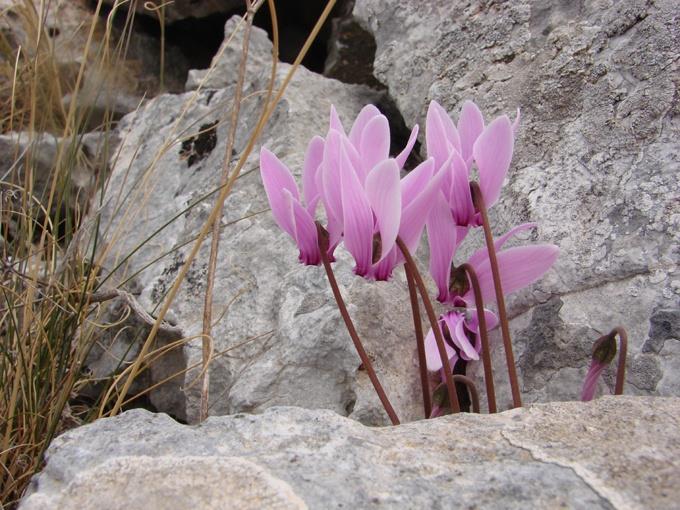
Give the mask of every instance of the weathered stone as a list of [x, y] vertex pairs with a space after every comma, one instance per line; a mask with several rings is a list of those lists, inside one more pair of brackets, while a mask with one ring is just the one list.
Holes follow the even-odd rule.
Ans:
[[[558, 243], [562, 252], [553, 270], [534, 286], [511, 297], [509, 304], [523, 392], [527, 401], [576, 397], [590, 355], [590, 343], [619, 323], [628, 329], [630, 342], [627, 392], [680, 395], [676, 358], [668, 353], [679, 351], [677, 336], [668, 341], [658, 339], [659, 310], [677, 310], [680, 292], [678, 281], [680, 203], [673, 193], [678, 172], [677, 140], [679, 135], [677, 94], [680, 34], [673, 17], [678, 5], [671, 0], [650, 3], [639, 0], [567, 2], [536, 0], [476, 3], [442, 0], [424, 3], [395, 0], [357, 0], [353, 14], [374, 34], [377, 45], [374, 67], [377, 78], [387, 85], [407, 123], [423, 122], [429, 101], [435, 99], [456, 117], [465, 98], [475, 100], [489, 117], [521, 108], [522, 118], [513, 163], [500, 201], [490, 212], [495, 234], [524, 221], [538, 221], [541, 230], [530, 239]], [[502, 353], [496, 353], [500, 385], [505, 382]], [[457, 260], [462, 260], [475, 243], [466, 247]], [[612, 387], [613, 373], [604, 377]]]
[[680, 401], [675, 398], [607, 397], [585, 404], [575, 402], [540, 404], [495, 415], [464, 414], [385, 428], [369, 428], [329, 411], [294, 408], [270, 408], [262, 414], [212, 417], [199, 426], [183, 426], [162, 415], [136, 410], [64, 433], [50, 445], [44, 471], [34, 478], [20, 510], [75, 508], [119, 509], [208, 508], [430, 508], [602, 508], [606, 509], [673, 508], [680, 496], [677, 480], [680, 475], [680, 440], [676, 432], [680, 409]]
[[[327, 408], [377, 425], [388, 422], [341, 321], [322, 268], [299, 265], [295, 245], [274, 223], [259, 176], [259, 156], [257, 148], [251, 155], [225, 204], [217, 270], [215, 275], [213, 345], [216, 356], [210, 368], [211, 414], [261, 410], [274, 404]], [[172, 284], [210, 210], [213, 197], [204, 198], [217, 188], [226, 142], [233, 90], [232, 86], [177, 95], [162, 95], [148, 102], [141, 110], [122, 119], [118, 133], [123, 141], [116, 154], [108, 190], [109, 202], [102, 208], [104, 237], [98, 246], [108, 252], [104, 272], [110, 271], [142, 242], [144, 246], [115, 271], [114, 283], [132, 276], [142, 305], [153, 315]], [[404, 276], [400, 270], [390, 283], [371, 284], [353, 275], [347, 253], [338, 250], [337, 277], [363, 339], [383, 383], [402, 420], [411, 420], [421, 416], [415, 344]], [[348, 123], [364, 105], [381, 97], [366, 87], [343, 84], [300, 68], [259, 141], [279, 156], [299, 176], [308, 140], [326, 132], [331, 102]], [[201, 248], [170, 310], [187, 337], [201, 332], [203, 302], [210, 244], [209, 239]], [[194, 340], [184, 348], [185, 368], [192, 368], [187, 374], [181, 374], [183, 407], [153, 391], [149, 397], [156, 407], [193, 422], [198, 417], [199, 385], [193, 383], [201, 357], [200, 340]], [[266, 75], [247, 84], [231, 164], [242, 153], [259, 117], [264, 86]], [[270, 59], [271, 46], [263, 30], [253, 29], [250, 55], [256, 61]], [[280, 63], [278, 84], [291, 67]], [[236, 67], [240, 53], [233, 53], [230, 66]], [[148, 238], [167, 222], [171, 222], [156, 237]], [[215, 86], [223, 87], [230, 82], [214, 82]]]

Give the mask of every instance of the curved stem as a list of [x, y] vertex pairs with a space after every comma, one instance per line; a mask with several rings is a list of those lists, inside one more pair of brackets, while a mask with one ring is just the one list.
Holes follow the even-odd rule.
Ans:
[[498, 309], [501, 329], [513, 401], [513, 407], [521, 407], [522, 405], [517, 376], [513, 351], [501, 282], [499, 269], [494, 245], [486, 208], [479, 185], [475, 182], [471, 182], [470, 186], [475, 207], [481, 216], [485, 239], [488, 252]]
[[418, 356], [421, 385], [423, 396], [423, 402], [425, 419], [430, 416], [432, 408], [429, 380], [427, 372], [424, 339], [416, 287], [410, 265], [406, 264], [404, 265], [408, 286], [414, 324], [415, 333], [417, 342]]
[[325, 271], [339, 310], [362, 363], [381, 402], [393, 425], [398, 425], [400, 422], [374, 370], [370, 359], [365, 350], [357, 333], [340, 292], [339, 288], [332, 269], [328, 255], [328, 242], [327, 233], [323, 227], [317, 223], [317, 229], [319, 237], [319, 246], [322, 260]]
[[405, 264], [409, 266], [413, 275], [427, 313], [430, 324], [434, 334], [444, 371], [446, 385], [453, 412], [456, 413], [460, 412], [460, 407], [452, 375], [452, 371], [446, 351], [442, 333], [425, 285], [421, 275], [405, 243], [398, 237], [396, 241], [405, 259]]
[[619, 338], [619, 354], [616, 378], [615, 395], [622, 395], [624, 387], [626, 366], [627, 348], [628, 343], [627, 340], [627, 334], [624, 328], [620, 326], [613, 328], [612, 333], [618, 334]]
[[465, 263], [460, 266], [467, 274], [470, 280], [474, 295], [479, 327], [479, 331], [482, 347], [482, 358], [484, 370], [484, 376], [486, 388], [488, 408], [488, 413], [496, 413], [497, 409], [491, 361], [489, 340], [488, 339], [488, 333], [481, 290], [476, 273], [470, 264]]
[[476, 386], [472, 380], [468, 377], [464, 375], [460, 374], [454, 374], [453, 377], [454, 381], [465, 384], [468, 390], [472, 402], [472, 406], [473, 412], [479, 414], [480, 410], [479, 395]]

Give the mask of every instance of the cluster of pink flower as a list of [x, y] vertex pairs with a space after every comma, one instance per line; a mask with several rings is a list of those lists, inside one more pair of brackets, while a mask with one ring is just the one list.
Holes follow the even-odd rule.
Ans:
[[[439, 290], [438, 300], [453, 307], [436, 321], [445, 341], [446, 361], [431, 328], [424, 341], [425, 364], [430, 371], [437, 371], [460, 360], [478, 360], [482, 349], [474, 289], [467, 273], [472, 269], [477, 276], [477, 287], [484, 303], [500, 299], [494, 278], [494, 264], [504, 295], [533, 283], [550, 268], [558, 256], [558, 247], [550, 244], [522, 246], [502, 249], [507, 240], [519, 232], [537, 226], [530, 223], [516, 226], [493, 242], [494, 261], [490, 260], [491, 246], [478, 250], [461, 267], [453, 264], [455, 253], [469, 231], [484, 224], [480, 209], [476, 204], [470, 182], [473, 166], [477, 169], [481, 198], [488, 208], [497, 202], [513, 155], [514, 139], [520, 117], [518, 112], [513, 124], [505, 114], [486, 124], [480, 109], [471, 101], [464, 102], [457, 125], [440, 105], [432, 100], [427, 113], [425, 138], [428, 158], [401, 179], [400, 174], [418, 136], [418, 126], [414, 127], [406, 147], [394, 159], [389, 156], [390, 130], [387, 118], [373, 105], [364, 106], [347, 134], [335, 110], [331, 107], [330, 126], [325, 138], [315, 137], [309, 143], [302, 172], [302, 200], [291, 171], [273, 154], [263, 147], [260, 161], [261, 175], [274, 217], [279, 226], [293, 238], [300, 250], [299, 260], [304, 264], [319, 265], [323, 260], [334, 261], [333, 252], [341, 241], [355, 261], [354, 273], [370, 280], [388, 280], [397, 266], [405, 262], [405, 251], [416, 251], [425, 226], [430, 249], [430, 273]], [[499, 324], [496, 315], [485, 309], [486, 326], [492, 328]], [[323, 205], [327, 223], [323, 228], [316, 220], [319, 202]]]

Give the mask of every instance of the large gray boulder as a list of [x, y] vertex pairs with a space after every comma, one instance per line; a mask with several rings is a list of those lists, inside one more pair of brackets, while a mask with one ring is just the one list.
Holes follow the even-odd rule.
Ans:
[[[679, 76], [680, 30], [676, 21], [677, 3], [672, 0], [653, 2], [635, 0], [570, 2], [543, 0], [500, 2], [357, 0], [353, 14], [376, 38], [375, 74], [387, 86], [407, 123], [423, 122], [429, 101], [435, 99], [456, 117], [465, 98], [475, 100], [489, 117], [521, 108], [522, 118], [513, 164], [499, 204], [490, 212], [495, 233], [503, 233], [511, 225], [533, 220], [540, 223], [538, 239], [558, 244], [562, 252], [553, 270], [533, 287], [512, 297], [509, 304], [523, 394], [528, 402], [574, 398], [593, 340], [618, 323], [628, 329], [631, 343], [626, 392], [665, 395], [680, 395], [680, 277], [678, 271], [680, 233], [680, 203], [677, 192], [679, 123], [677, 86]], [[503, 374], [502, 352], [498, 351], [497, 374]], [[612, 386], [613, 373], [605, 377]]]
[[115, 509], [256, 508], [486, 508], [663, 509], [676, 507], [680, 492], [677, 481], [680, 476], [680, 441], [677, 435], [680, 401], [675, 398], [608, 397], [586, 404], [573, 402], [542, 404], [493, 415], [462, 414], [386, 428], [370, 428], [329, 411], [286, 407], [269, 409], [262, 414], [212, 417], [199, 426], [180, 425], [167, 416], [136, 410], [67, 432], [55, 440], [48, 450], [45, 470], [34, 479], [19, 509], [28, 510], [79, 508]]
[[[295, 405], [312, 408], [326, 408], [374, 424], [388, 422], [339, 316], [323, 269], [299, 265], [295, 245], [274, 223], [260, 179], [258, 146], [251, 155], [226, 202], [221, 223], [220, 254], [215, 278], [213, 339], [216, 356], [210, 368], [211, 414], [258, 411], [273, 405]], [[213, 196], [205, 198], [218, 187], [226, 142], [234, 84], [217, 81], [209, 88], [180, 95], [161, 95], [121, 121], [118, 132], [122, 142], [112, 162], [112, 174], [107, 190], [108, 201], [103, 207], [101, 253], [105, 260], [102, 277], [114, 273], [106, 285], [123, 282], [153, 316], [179, 270], [211, 208]], [[413, 328], [404, 276], [400, 270], [390, 283], [371, 284], [353, 275], [347, 254], [340, 250], [336, 269], [340, 284], [382, 382], [403, 421], [421, 417]], [[343, 84], [300, 68], [259, 141], [282, 159], [298, 176], [308, 141], [316, 134], [325, 135], [331, 103], [348, 123], [366, 103], [375, 102], [380, 96], [366, 87]], [[200, 334], [210, 239], [203, 245], [171, 309], [171, 320], [189, 337]], [[201, 358], [201, 340], [196, 338], [178, 351], [188, 372], [175, 379], [181, 381], [180, 403], [166, 392], [153, 391], [149, 398], [156, 407], [188, 421], [197, 420], [200, 385], [193, 384]], [[267, 78], [266, 74], [249, 77], [231, 164], [241, 154], [257, 122]], [[265, 60], [272, 50], [263, 30], [253, 29], [252, 58]], [[237, 66], [237, 56], [224, 52], [224, 58], [232, 62], [231, 73]], [[278, 82], [290, 66], [281, 63]], [[227, 65], [216, 62], [216, 70], [227, 70]], [[165, 379], [153, 377], [152, 384]], [[143, 247], [126, 259], [142, 243]]]

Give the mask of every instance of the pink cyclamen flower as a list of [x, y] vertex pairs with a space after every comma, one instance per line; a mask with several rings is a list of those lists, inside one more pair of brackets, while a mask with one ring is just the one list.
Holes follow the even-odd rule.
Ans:
[[[437, 299], [441, 302], [453, 304], [456, 298], [462, 298], [469, 307], [475, 303], [473, 290], [465, 272], [453, 265], [453, 259], [457, 248], [460, 243], [458, 235], [463, 228], [455, 225], [444, 199], [440, 194], [428, 218], [428, 238], [430, 245], [430, 272], [439, 290]], [[549, 244], [522, 246], [501, 250], [505, 243], [517, 233], [535, 227], [536, 223], [526, 223], [513, 228], [495, 240], [494, 245], [497, 252], [497, 258], [503, 291], [507, 295], [536, 281], [550, 268], [557, 258], [559, 251], [557, 246]], [[471, 255], [467, 262], [474, 269], [479, 281], [483, 300], [487, 302], [496, 300], [490, 261], [486, 246]]]
[[[439, 325], [443, 338], [448, 359], [452, 367], [460, 358], [466, 361], [478, 360], [481, 349], [481, 341], [479, 335], [479, 324], [477, 312], [473, 309], [468, 309], [463, 306], [443, 314], [439, 319]], [[434, 334], [431, 328], [424, 341], [427, 367], [431, 372], [441, 370], [443, 365]], [[485, 316], [487, 328], [491, 329], [499, 323], [495, 314], [485, 309]]]
[[314, 137], [310, 142], [305, 157], [303, 168], [303, 192], [307, 208], [302, 205], [297, 185], [289, 169], [272, 153], [265, 148], [261, 148], [260, 159], [260, 170], [263, 183], [272, 211], [275, 220], [282, 230], [289, 234], [296, 243], [300, 251], [299, 258], [300, 262], [307, 265], [319, 265], [321, 261], [317, 229], [314, 218], [316, 205], [320, 198], [314, 177], [322, 160], [324, 141], [319, 137]]
[[325, 142], [323, 159], [317, 179], [317, 187], [323, 190], [321, 197], [328, 214], [330, 243], [333, 247], [342, 239], [356, 263], [355, 274], [372, 279], [387, 280], [395, 268], [404, 259], [395, 243], [398, 235], [411, 251], [416, 248], [434, 198], [439, 191], [444, 172], [436, 172], [433, 158], [425, 161], [400, 181], [399, 173], [411, 150], [418, 132], [416, 125], [406, 147], [396, 158], [389, 158], [390, 131], [387, 119], [371, 104], [360, 111], [348, 137], [335, 111], [331, 110], [330, 128]]
[[594, 396], [599, 378], [602, 373], [612, 361], [616, 355], [617, 351], [616, 338], [616, 334], [610, 334], [600, 337], [594, 344], [591, 364], [586, 376], [581, 396], [581, 400], [585, 402], [592, 400]]
[[464, 102], [457, 126], [453, 122], [444, 108], [435, 101], [431, 101], [428, 109], [426, 123], [426, 142], [428, 156], [435, 158], [435, 165], [441, 165], [453, 155], [447, 177], [444, 182], [442, 190], [448, 203], [456, 225], [464, 227], [480, 226], [480, 214], [475, 210], [469, 186], [470, 172], [474, 163], [478, 169], [480, 187], [487, 209], [496, 203], [513, 155], [514, 136], [520, 117], [518, 112], [514, 125], [505, 114], [498, 117], [486, 126], [480, 109], [471, 101]]

